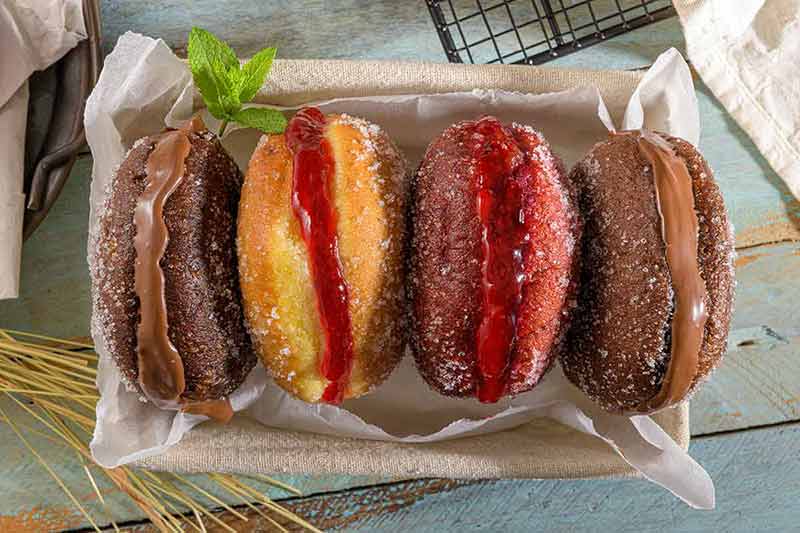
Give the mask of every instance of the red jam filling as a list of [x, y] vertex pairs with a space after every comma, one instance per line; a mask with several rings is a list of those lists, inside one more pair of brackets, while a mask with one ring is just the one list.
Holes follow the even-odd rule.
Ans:
[[493, 117], [484, 117], [473, 125], [470, 145], [476, 165], [477, 210], [481, 226], [481, 290], [482, 314], [476, 338], [478, 370], [477, 397], [481, 402], [490, 403], [498, 401], [505, 391], [509, 369], [516, 341], [517, 317], [521, 301], [524, 276], [523, 259], [525, 240], [525, 230], [522, 206], [522, 186], [515, 172], [525, 159], [512, 134]]
[[292, 208], [301, 228], [301, 233], [308, 250], [309, 264], [315, 290], [321, 325], [324, 333], [324, 351], [320, 365], [321, 374], [330, 382], [323, 393], [323, 401], [335, 404], [341, 403], [348, 382], [353, 359], [353, 341], [350, 315], [348, 305], [349, 297], [338, 249], [337, 217], [333, 202], [334, 159], [330, 145], [324, 137], [325, 117], [318, 108], [303, 108], [289, 122], [285, 133], [287, 145], [293, 154]]

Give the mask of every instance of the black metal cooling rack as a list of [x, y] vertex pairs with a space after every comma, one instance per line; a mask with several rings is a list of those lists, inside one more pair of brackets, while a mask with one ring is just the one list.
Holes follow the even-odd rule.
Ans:
[[449, 62], [540, 64], [674, 15], [675, 11], [669, 0], [425, 0]]

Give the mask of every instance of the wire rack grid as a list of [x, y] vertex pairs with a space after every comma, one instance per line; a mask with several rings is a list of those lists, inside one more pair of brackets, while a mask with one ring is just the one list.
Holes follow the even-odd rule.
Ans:
[[675, 11], [670, 0], [426, 0], [434, 24], [449, 62], [540, 64], [674, 15]]

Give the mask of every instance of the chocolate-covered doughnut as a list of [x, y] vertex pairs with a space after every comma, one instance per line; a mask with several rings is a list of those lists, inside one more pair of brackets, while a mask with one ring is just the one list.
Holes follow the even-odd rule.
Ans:
[[421, 375], [436, 391], [449, 396], [475, 396], [483, 402], [493, 402], [505, 395], [521, 393], [534, 387], [551, 365], [561, 346], [573, 299], [577, 254], [576, 240], [581, 230], [570, 185], [565, 178], [561, 163], [541, 135], [530, 128], [516, 124], [504, 125], [492, 117], [462, 122], [451, 126], [430, 144], [414, 180], [409, 288], [412, 294], [412, 346]]
[[236, 218], [242, 174], [215, 136], [195, 121], [183, 129], [171, 130], [136, 141], [113, 178], [94, 244], [93, 287], [94, 325], [128, 385], [139, 390], [146, 399], [163, 408], [187, 410], [225, 420], [233, 414], [225, 398], [240, 385], [256, 362], [245, 327], [241, 304], [235, 248]]
[[303, 401], [335, 403], [364, 394], [386, 378], [402, 356], [404, 339], [403, 255], [406, 195], [405, 163], [394, 145], [378, 126], [348, 115], [323, 115], [317, 108], [307, 108], [298, 112], [290, 121], [284, 134], [263, 136], [250, 161], [242, 194], [238, 224], [239, 260], [244, 306], [252, 337], [260, 357], [279, 385]]
[[734, 289], [732, 232], [719, 189], [703, 156], [687, 141], [657, 133], [634, 131], [613, 135], [606, 141], [597, 144], [570, 173], [579, 190], [579, 203], [585, 222], [582, 244], [582, 265], [577, 315], [569, 334], [569, 347], [560, 359], [567, 377], [608, 411], [626, 413], [648, 413], [679, 403], [695, 390], [721, 360], [726, 346]]

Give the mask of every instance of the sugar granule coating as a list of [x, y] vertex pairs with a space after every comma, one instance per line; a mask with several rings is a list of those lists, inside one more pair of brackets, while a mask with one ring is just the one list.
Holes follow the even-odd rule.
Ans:
[[[235, 253], [235, 223], [242, 176], [238, 167], [210, 132], [188, 133], [192, 148], [186, 160], [184, 179], [165, 204], [164, 215], [170, 239], [161, 264], [165, 279], [165, 295], [170, 339], [182, 356], [187, 388], [182, 397], [187, 400], [213, 399], [229, 395], [240, 385], [256, 362], [244, 324]], [[155, 136], [141, 139], [135, 143], [111, 181], [105, 205], [99, 219], [99, 234], [92, 244], [92, 263], [93, 327], [102, 337], [128, 388], [138, 390], [138, 369], [136, 347], [136, 332], [139, 320], [139, 302], [134, 289], [135, 231], [133, 216], [137, 201], [146, 184], [146, 162], [157, 141]]]
[[[448, 128], [430, 144], [414, 179], [412, 198], [409, 290], [412, 296], [412, 347], [421, 376], [438, 392], [452, 396], [471, 396], [475, 394], [478, 379], [476, 333], [482, 316], [480, 296], [481, 276], [481, 226], [477, 212], [476, 161], [469, 146], [475, 122], [462, 122]], [[512, 349], [505, 394], [517, 394], [534, 388], [563, 347], [563, 336], [573, 307], [578, 258], [576, 245], [581, 225], [575, 206], [574, 192], [564, 173], [562, 163], [539, 133], [527, 126], [513, 124], [504, 128], [520, 175], [525, 174], [521, 169], [532, 169], [523, 185], [522, 210], [528, 243], [523, 262], [522, 300], [518, 312], [516, 341]]]
[[[656, 201], [654, 180], [650, 164], [641, 153], [635, 135], [618, 135], [597, 144], [571, 171], [572, 181], [577, 185], [579, 202], [585, 223], [582, 244], [582, 268], [578, 301], [579, 308], [568, 336], [569, 346], [560, 359], [568, 378], [605, 409], [612, 412], [633, 412], [642, 402], [651, 398], [659, 391], [670, 360], [671, 324], [674, 297]], [[721, 194], [703, 157], [692, 145], [678, 138], [663, 136], [685, 162], [692, 178], [698, 224], [698, 261], [707, 292], [706, 305], [708, 313], [700, 355], [698, 372], [692, 384], [692, 393], [720, 362], [726, 347], [734, 290], [734, 242]]]

